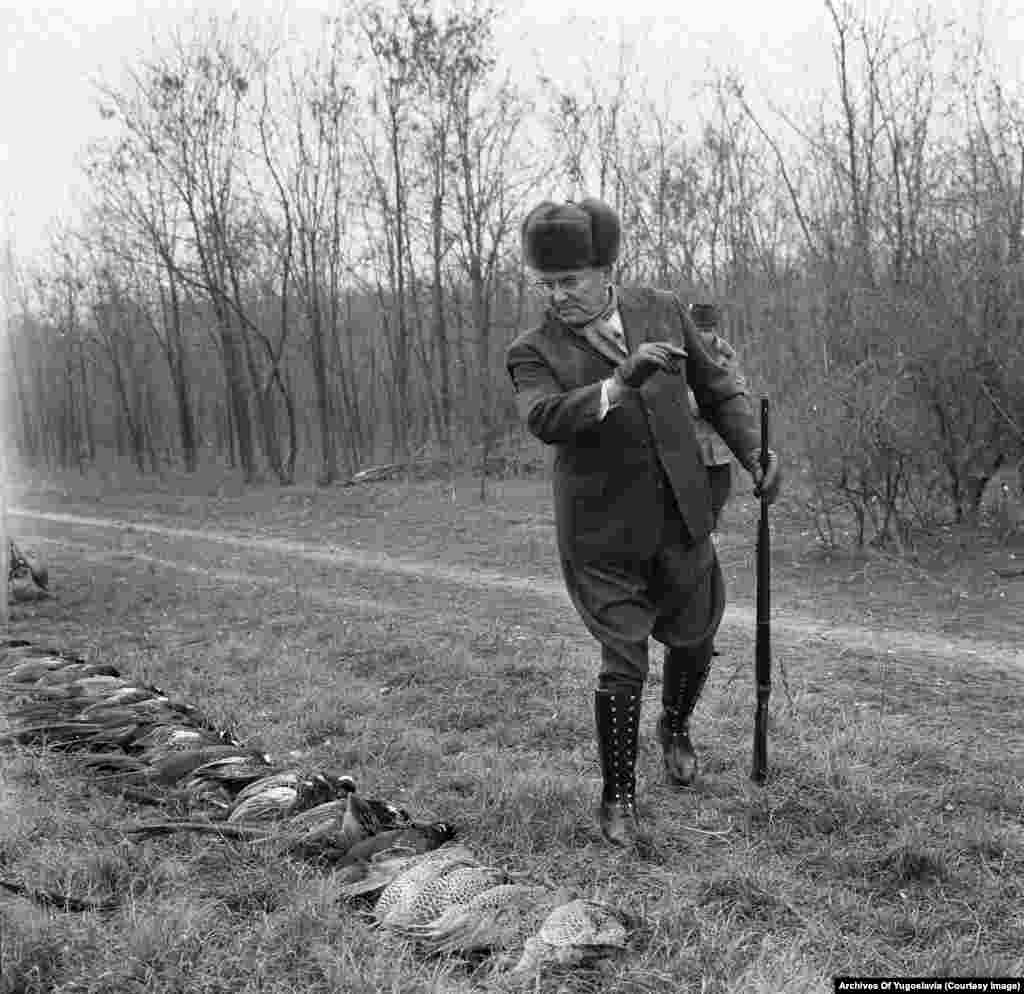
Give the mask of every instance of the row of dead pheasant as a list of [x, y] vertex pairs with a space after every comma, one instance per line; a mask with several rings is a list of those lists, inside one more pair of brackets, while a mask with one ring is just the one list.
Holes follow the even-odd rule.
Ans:
[[269, 756], [216, 729], [195, 707], [175, 700], [156, 687], [126, 679], [115, 668], [19, 641], [0, 641], [0, 693], [14, 727], [1, 741], [73, 751], [87, 768], [130, 800], [169, 808], [188, 817], [143, 823], [129, 829], [130, 834], [149, 835], [180, 831], [206, 832], [271, 846], [334, 866], [340, 896], [353, 901], [373, 901], [373, 918], [382, 930], [411, 941], [428, 954], [495, 955], [495, 968], [514, 977], [534, 972], [550, 960], [573, 964], [624, 946], [627, 934], [623, 917], [601, 902], [571, 898], [566, 892], [516, 878], [499, 868], [480, 863], [466, 846], [452, 841], [454, 829], [446, 823], [414, 821], [404, 809], [383, 800], [361, 797], [352, 776], [276, 766]]
[[0, 742], [47, 747], [76, 754], [83, 766], [128, 799], [186, 816], [137, 826], [139, 835], [188, 830], [275, 843], [299, 854], [333, 862], [344, 858], [357, 843], [356, 856], [400, 842], [425, 849], [435, 847], [453, 835], [446, 823], [414, 823], [406, 811], [384, 800], [361, 797], [351, 776], [278, 765], [268, 755], [215, 728], [194, 706], [172, 699], [158, 687], [124, 678], [112, 665], [95, 663], [55, 650], [9, 640], [0, 646], [0, 694], [6, 701], [6, 714], [14, 726]]

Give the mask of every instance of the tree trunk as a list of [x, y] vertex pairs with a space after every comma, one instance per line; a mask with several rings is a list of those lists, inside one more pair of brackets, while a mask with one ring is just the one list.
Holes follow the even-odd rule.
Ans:
[[[319, 482], [325, 486], [334, 482], [338, 477], [337, 452], [333, 427], [333, 409], [327, 365], [328, 361], [325, 346], [321, 309], [318, 300], [310, 300], [307, 310], [310, 327], [313, 369], [319, 429], [321, 440], [321, 469]], [[319, 295], [319, 288], [313, 288], [312, 293]]]
[[442, 261], [443, 253], [443, 237], [442, 198], [440, 194], [435, 194], [432, 207], [433, 247], [433, 284], [432, 291], [434, 339], [438, 365], [440, 393], [440, 442], [446, 458], [450, 460], [452, 453], [452, 395], [447, 320], [444, 302]]
[[92, 417], [91, 402], [87, 372], [84, 353], [85, 349], [85, 344], [81, 337], [78, 341], [77, 356], [81, 387], [82, 425], [84, 434], [85, 452], [90, 463], [95, 463], [96, 455], [94, 432]]
[[[361, 412], [359, 395], [356, 384], [356, 359], [352, 331], [352, 291], [345, 291], [345, 322], [339, 320], [340, 301], [335, 290], [332, 296], [331, 331], [336, 366], [339, 376], [342, 403], [345, 413], [345, 435], [348, 452], [348, 468], [350, 475], [361, 463], [366, 441]], [[345, 340], [345, 350], [343, 355], [341, 339], [342, 329]]]
[[230, 315], [222, 312], [218, 316], [228, 396], [228, 407], [232, 431], [230, 435], [232, 442], [231, 464], [241, 463], [246, 483], [254, 482], [257, 473], [249, 401], [248, 383], [233, 320]]
[[264, 452], [275, 475], [280, 479], [283, 471], [280, 449], [280, 443], [276, 415], [269, 390], [260, 386], [260, 373], [249, 334], [243, 330], [242, 335], [243, 349], [251, 383], [254, 387], [258, 421], [263, 441]]
[[30, 408], [30, 403], [15, 344], [15, 335], [9, 331], [7, 337], [10, 366], [10, 375], [15, 385], [21, 430], [21, 443], [19, 447], [24, 456], [32, 461], [39, 457], [39, 448], [37, 441], [38, 427], [35, 423], [34, 410]]
[[112, 361], [115, 387], [120, 401], [120, 411], [122, 422], [127, 428], [132, 458], [138, 470], [144, 473], [143, 450], [143, 443], [139, 424], [133, 413], [124, 378], [123, 366], [115, 352], [115, 346], [112, 342], [109, 351]]
[[177, 408], [179, 431], [186, 471], [190, 473], [196, 472], [198, 442], [195, 418], [192, 406], [185, 364], [184, 336], [182, 331], [181, 306], [174, 271], [168, 265], [167, 270], [170, 299], [170, 319], [166, 330], [170, 373]]
[[397, 335], [393, 373], [394, 385], [392, 416], [396, 423], [392, 427], [397, 456], [403, 461], [408, 458], [408, 422], [409, 348], [405, 293], [405, 266], [406, 214], [399, 128], [397, 120], [393, 112], [390, 136], [395, 188], [395, 234], [396, 240], [394, 285], [397, 323]]
[[478, 418], [480, 427], [481, 458], [480, 463], [480, 500], [486, 500], [486, 480], [487, 464], [493, 440], [492, 394], [489, 363], [490, 349], [490, 330], [486, 302], [486, 290], [479, 261], [475, 258], [471, 261], [470, 270], [472, 324], [477, 336], [477, 371], [480, 385]]
[[74, 371], [71, 356], [65, 356], [65, 399], [63, 407], [63, 423], [61, 435], [62, 459], [62, 468], [76, 467], [79, 471], [84, 473], [83, 444], [81, 434], [81, 427], [78, 415], [79, 405], [76, 395]]

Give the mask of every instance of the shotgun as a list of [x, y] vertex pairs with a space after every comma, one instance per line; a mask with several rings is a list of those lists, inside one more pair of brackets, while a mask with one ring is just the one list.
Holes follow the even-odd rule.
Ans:
[[[768, 706], [771, 690], [770, 601], [770, 535], [768, 517], [768, 501], [762, 492], [760, 503], [760, 514], [756, 551], [756, 637], [755, 660], [756, 701], [751, 779], [763, 783], [767, 774], [767, 740]], [[769, 429], [769, 402], [764, 397], [761, 401], [761, 439], [760, 462], [762, 478], [768, 467]]]

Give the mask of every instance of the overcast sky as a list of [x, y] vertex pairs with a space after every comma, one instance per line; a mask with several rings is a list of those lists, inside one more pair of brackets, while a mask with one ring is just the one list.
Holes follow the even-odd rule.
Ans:
[[[0, 113], [0, 229], [10, 229], [18, 254], [33, 255], [45, 245], [48, 221], [72, 209], [77, 154], [91, 137], [102, 133], [104, 126], [93, 104], [91, 79], [101, 76], [116, 84], [121, 68], [151, 49], [151, 39], [188, 22], [195, 11], [241, 11], [298, 32], [316, 33], [320, 16], [337, 8], [327, 0], [238, 4], [229, 0], [195, 0], [191, 3], [117, 0], [88, 0], [50, 6], [17, 0], [0, 0], [0, 21], [5, 41]], [[706, 0], [702, 3], [670, 3], [653, 0], [595, 0], [578, 6], [562, 0], [510, 0], [499, 39], [507, 61], [525, 84], [540, 68], [556, 79], [573, 79], [583, 57], [593, 56], [600, 35], [613, 40], [621, 36], [633, 43], [653, 92], [668, 87], [673, 91], [672, 105], [683, 113], [695, 82], [708, 76], [709, 66], [737, 68], [753, 87], [788, 106], [826, 86], [830, 60], [828, 20], [823, 0]], [[1007, 81], [1020, 81], [1024, 47], [1024, 17], [1013, 0], [935, 0], [939, 14], [965, 27], [984, 25], [1005, 67]], [[862, 0], [870, 11], [901, 10], [908, 5]], [[578, 11], [600, 26], [599, 31], [572, 16]]]

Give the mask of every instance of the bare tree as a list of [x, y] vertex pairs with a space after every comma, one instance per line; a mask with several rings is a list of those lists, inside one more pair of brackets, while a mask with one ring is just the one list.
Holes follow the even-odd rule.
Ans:
[[[160, 171], [173, 192], [182, 212], [182, 236], [187, 242], [183, 260], [175, 260], [175, 271], [183, 282], [204, 292], [210, 302], [218, 330], [238, 457], [247, 479], [253, 479], [257, 471], [250, 402], [258, 367], [249, 334], [253, 324], [245, 315], [242, 297], [242, 272], [246, 251], [246, 222], [239, 212], [241, 156], [248, 117], [248, 94], [257, 59], [253, 46], [244, 39], [236, 21], [222, 27], [211, 21], [201, 43], [189, 44], [178, 35], [166, 51], [130, 74], [129, 88], [121, 93], [108, 88], [104, 96], [120, 120], [135, 160], [143, 159]], [[281, 463], [269, 406], [263, 403], [260, 412], [267, 455], [279, 469]]]
[[[133, 293], [141, 323], [155, 338], [167, 363], [174, 395], [180, 445], [186, 471], [195, 472], [199, 445], [197, 421], [193, 407], [182, 298], [188, 292], [180, 272], [184, 261], [183, 210], [166, 175], [148, 154], [124, 140], [93, 145], [87, 171], [97, 198], [91, 218], [96, 240], [103, 244], [108, 274], [116, 266], [125, 290]], [[103, 112], [109, 121], [117, 113], [108, 107]]]
[[3, 304], [6, 315], [7, 332], [4, 336], [6, 348], [0, 360], [6, 366], [6, 375], [0, 383], [7, 383], [8, 395], [1, 399], [6, 402], [6, 424], [18, 423], [20, 429], [16, 435], [7, 439], [8, 443], [18, 440], [20, 449], [31, 459], [41, 458], [43, 452], [38, 407], [31, 388], [30, 365], [34, 360], [32, 344], [29, 339], [32, 325], [32, 315], [23, 273], [15, 253], [12, 241], [8, 240], [4, 246], [3, 277]]
[[[264, 162], [272, 180], [280, 220], [277, 238], [280, 244], [282, 281], [282, 328], [286, 322], [287, 279], [293, 279], [302, 311], [308, 325], [321, 451], [319, 480], [327, 485], [338, 478], [338, 452], [336, 436], [336, 410], [330, 374], [333, 352], [329, 343], [341, 333], [336, 318], [347, 231], [348, 169], [348, 134], [352, 126], [353, 89], [343, 76], [343, 51], [336, 36], [325, 50], [318, 51], [304, 72], [289, 71], [285, 105], [275, 115], [270, 112], [269, 80], [264, 78], [264, 103], [259, 120], [260, 141]], [[354, 371], [341, 362], [335, 367], [342, 379], [346, 398], [352, 395]]]
[[457, 176], [456, 201], [460, 223], [458, 255], [469, 284], [471, 325], [475, 336], [480, 393], [479, 403], [482, 481], [484, 477], [487, 459], [494, 441], [493, 362], [493, 300], [514, 221], [522, 209], [529, 175], [513, 157], [516, 136], [523, 123], [524, 105], [507, 78], [492, 89], [469, 77], [462, 90], [455, 117]]
[[377, 287], [390, 350], [392, 399], [391, 410], [392, 448], [401, 458], [407, 457], [409, 450], [409, 387], [411, 347], [406, 289], [407, 277], [406, 266], [409, 231], [408, 193], [405, 172], [405, 162], [410, 149], [410, 117], [416, 84], [417, 66], [417, 40], [415, 26], [408, 15], [414, 8], [410, 5], [402, 8], [397, 18], [384, 8], [374, 4], [362, 8], [360, 23], [376, 69], [376, 88], [370, 100], [371, 110], [382, 123], [386, 168], [389, 174], [386, 178], [377, 163], [378, 148], [364, 143], [365, 163], [372, 177], [380, 220], [386, 229], [384, 246], [388, 289], [387, 294], [378, 278]]

